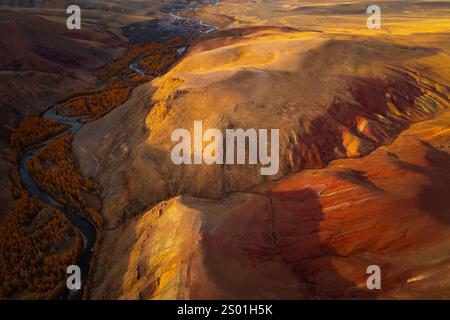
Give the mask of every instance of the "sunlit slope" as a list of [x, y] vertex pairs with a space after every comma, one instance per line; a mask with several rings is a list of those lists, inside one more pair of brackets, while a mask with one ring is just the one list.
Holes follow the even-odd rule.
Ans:
[[[361, 298], [406, 299], [449, 298], [449, 230], [448, 200], [450, 112], [435, 119], [415, 124], [399, 136], [392, 145], [380, 148], [365, 158], [336, 160], [325, 169], [306, 171], [294, 174], [277, 183], [260, 185], [249, 193], [235, 193], [219, 201], [201, 199], [184, 196], [162, 202], [141, 216], [130, 220], [127, 225], [107, 232], [92, 295], [94, 299], [273, 299]], [[373, 264], [380, 265], [382, 272], [382, 290], [369, 291], [366, 285], [366, 267]]]
[[[142, 97], [139, 101], [131, 99], [122, 108], [103, 119], [85, 126], [75, 140], [76, 149], [81, 158], [82, 167], [90, 174], [98, 174], [106, 187], [105, 213], [114, 220], [118, 218], [117, 212], [134, 212], [144, 209], [146, 205], [186, 192], [196, 196], [216, 198], [227, 192], [245, 190], [267, 179], [277, 179], [290, 172], [306, 168], [324, 167], [330, 160], [345, 157], [359, 157], [390, 141], [413, 122], [429, 118], [448, 107], [449, 67], [447, 63], [447, 54], [439, 49], [395, 43], [379, 37], [335, 37], [331, 39], [322, 33], [289, 31], [270, 28], [265, 29], [247, 30], [242, 37], [221, 37], [200, 43], [169, 72], [135, 94]], [[276, 176], [261, 177], [258, 166], [175, 166], [169, 157], [174, 143], [170, 140], [172, 131], [178, 128], [186, 128], [192, 132], [194, 120], [202, 120], [204, 129], [255, 128], [280, 129], [280, 170]], [[130, 107], [139, 108], [139, 115], [133, 112], [133, 118], [139, 118], [141, 129], [134, 135], [125, 134], [133, 124], [126, 116], [131, 114]], [[101, 167], [120, 170], [124, 176], [103, 174]], [[99, 130], [108, 132], [97, 137]]]

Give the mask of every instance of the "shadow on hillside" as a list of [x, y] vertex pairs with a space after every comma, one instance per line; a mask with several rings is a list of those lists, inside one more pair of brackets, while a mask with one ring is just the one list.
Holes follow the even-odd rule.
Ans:
[[416, 172], [424, 175], [429, 179], [429, 184], [423, 186], [419, 192], [418, 197], [419, 201], [418, 206], [422, 210], [438, 221], [446, 225], [450, 225], [450, 198], [448, 194], [450, 190], [449, 184], [450, 178], [450, 155], [443, 151], [437, 149], [427, 142], [421, 140], [421, 144], [427, 149], [425, 157], [429, 164], [429, 166], [422, 166], [403, 161], [397, 158], [397, 163], [401, 168]]
[[[317, 193], [311, 189], [307, 188], [285, 192], [274, 192], [265, 197], [261, 194], [252, 197], [249, 203], [241, 203], [237, 209], [232, 205], [224, 216], [213, 217], [214, 227], [208, 227], [203, 230], [202, 239], [203, 263], [207, 276], [205, 281], [208, 287], [214, 288], [214, 294], [223, 299], [349, 299], [374, 297], [378, 292], [359, 288], [356, 283], [348, 278], [363, 280], [367, 279], [366, 267], [347, 270], [347, 277], [340, 273], [334, 266], [334, 259], [341, 257], [332, 244], [322, 239], [319, 233], [324, 214]], [[198, 292], [193, 295], [198, 298], [212, 298]], [[261, 205], [262, 199], [266, 200], [265, 205]]]
[[[324, 218], [324, 214], [318, 196], [314, 190], [305, 187], [305, 189], [272, 193], [273, 208], [275, 216], [275, 229], [277, 236], [277, 241], [284, 257], [292, 266], [294, 272], [301, 283], [307, 284], [308, 290], [305, 295], [309, 299], [345, 299], [374, 297], [377, 292], [359, 288], [356, 283], [341, 274], [334, 266], [333, 259], [341, 257], [334, 247], [320, 236], [320, 225]], [[367, 277], [365, 269], [354, 275], [355, 280]]]

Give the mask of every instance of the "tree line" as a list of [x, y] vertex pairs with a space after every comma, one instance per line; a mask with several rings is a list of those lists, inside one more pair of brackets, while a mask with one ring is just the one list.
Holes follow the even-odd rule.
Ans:
[[81, 174], [72, 153], [71, 146], [72, 137], [68, 134], [64, 135], [54, 139], [37, 151], [37, 152], [28, 163], [28, 168], [32, 174], [37, 184], [57, 201], [64, 205], [75, 209], [84, 214], [100, 227], [102, 223], [101, 214], [92, 209], [88, 211], [89, 205], [86, 199], [88, 195], [98, 197], [100, 193], [100, 186], [92, 179]]
[[25, 148], [39, 141], [44, 139], [49, 136], [61, 132], [67, 128], [67, 126], [51, 120], [40, 117], [36, 115], [31, 115], [33, 116], [24, 117], [20, 122], [18, 127], [11, 136], [10, 140], [10, 144], [12, 148], [15, 152], [20, 152]]

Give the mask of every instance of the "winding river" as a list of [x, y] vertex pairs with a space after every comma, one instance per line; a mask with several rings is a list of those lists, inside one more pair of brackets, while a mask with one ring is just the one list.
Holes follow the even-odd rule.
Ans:
[[[84, 117], [69, 117], [58, 114], [57, 110], [58, 104], [50, 107], [39, 116], [52, 120], [67, 126], [65, 130], [55, 135], [52, 135], [28, 147], [20, 154], [18, 162], [20, 175], [22, 184], [31, 196], [38, 199], [49, 206], [60, 210], [74, 227], [79, 230], [83, 238], [84, 247], [77, 263], [81, 271], [83, 285], [88, 278], [90, 264], [93, 254], [93, 248], [97, 239], [96, 230], [94, 224], [81, 214], [74, 209], [66, 206], [57, 201], [37, 184], [28, 168], [27, 163], [41, 148], [54, 139], [66, 134], [74, 135], [84, 124], [88, 122], [88, 118]], [[182, 19], [202, 27], [207, 27], [206, 31], [199, 31], [205, 33], [209, 33], [219, 28], [205, 24], [200, 20], [176, 16], [174, 13], [168, 13], [176, 19]], [[65, 299], [74, 300], [83, 298], [83, 290], [71, 291], [67, 289], [64, 295]], [[139, 61], [134, 61], [128, 66], [138, 74], [145, 74], [145, 70], [139, 66]], [[178, 50], [180, 56], [186, 51], [187, 47], [180, 47]], [[188, 12], [193, 10], [184, 10]]]
[[[57, 201], [40, 187], [35, 181], [32, 174], [28, 168], [27, 163], [41, 148], [54, 139], [68, 133], [73, 135], [82, 127], [84, 118], [71, 118], [60, 115], [56, 112], [57, 105], [54, 105], [41, 114], [42, 117], [58, 122], [67, 126], [65, 130], [56, 135], [52, 135], [26, 148], [19, 157], [19, 170], [22, 183], [25, 188], [31, 196], [37, 198], [51, 207], [58, 209], [64, 214], [71, 224], [79, 230], [83, 238], [84, 249], [79, 258], [78, 264], [82, 273], [82, 282], [84, 283], [88, 276], [90, 261], [92, 257], [92, 252], [96, 239], [96, 231], [94, 225], [86, 218], [71, 208], [63, 205]], [[66, 290], [65, 295], [66, 299], [79, 299], [82, 295], [82, 290], [78, 291], [72, 291]]]

